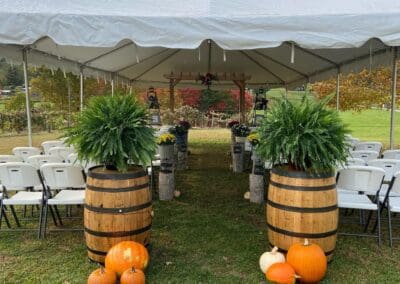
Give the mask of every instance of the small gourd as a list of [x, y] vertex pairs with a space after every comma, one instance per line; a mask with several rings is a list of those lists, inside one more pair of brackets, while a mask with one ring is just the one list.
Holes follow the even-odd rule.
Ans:
[[281, 253], [278, 251], [278, 247], [275, 246], [270, 252], [264, 252], [261, 256], [259, 260], [259, 262], [260, 268], [263, 273], [267, 273], [266, 272], [271, 265], [275, 263], [281, 263], [285, 262], [285, 256]]

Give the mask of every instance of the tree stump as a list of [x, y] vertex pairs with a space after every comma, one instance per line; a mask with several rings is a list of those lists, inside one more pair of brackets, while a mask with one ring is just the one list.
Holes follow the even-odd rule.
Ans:
[[174, 191], [175, 187], [174, 176], [173, 164], [172, 161], [161, 161], [161, 165], [159, 175], [159, 199], [165, 201], [172, 200], [174, 196]]
[[250, 197], [250, 202], [261, 204], [264, 200], [264, 176], [255, 174], [254, 175], [253, 173], [249, 175]]

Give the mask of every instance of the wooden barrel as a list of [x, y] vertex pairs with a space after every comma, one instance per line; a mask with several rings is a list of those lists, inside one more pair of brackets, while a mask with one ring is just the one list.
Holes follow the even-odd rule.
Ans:
[[266, 208], [266, 215], [268, 230], [268, 238], [271, 246], [276, 246], [282, 251], [287, 251], [291, 244], [298, 242], [304, 242], [305, 237], [311, 242], [320, 245], [330, 262], [336, 244], [338, 221], [338, 214], [336, 184], [335, 178], [333, 173], [328, 173], [317, 175], [304, 172], [291, 171], [276, 167], [272, 169], [270, 178]]
[[151, 194], [149, 187], [149, 181], [147, 173], [141, 167], [132, 167], [125, 173], [121, 173], [105, 169], [103, 166], [92, 167], [88, 173], [85, 198], [84, 219], [84, 227], [89, 259], [103, 264], [106, 253], [113, 245], [126, 240], [132, 240], [147, 245], [149, 241], [152, 220], [151, 213], [152, 209]]

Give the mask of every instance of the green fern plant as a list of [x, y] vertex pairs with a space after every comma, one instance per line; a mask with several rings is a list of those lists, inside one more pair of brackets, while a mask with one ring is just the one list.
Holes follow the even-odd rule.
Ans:
[[323, 172], [331, 170], [339, 164], [344, 163], [348, 154], [348, 149], [344, 135], [348, 132], [336, 111], [325, 106], [330, 98], [315, 102], [304, 96], [300, 102], [295, 103], [283, 98], [274, 104], [264, 119], [259, 131], [260, 138], [260, 142], [257, 148], [258, 154], [265, 159], [270, 161], [273, 165], [282, 165], [287, 164], [289, 169], [314, 172]]
[[146, 108], [142, 105], [132, 96], [127, 96], [118, 95], [114, 96], [101, 96], [92, 98], [89, 103], [87, 108], [80, 114], [77, 124], [65, 132], [66, 143], [74, 146], [80, 160], [86, 160], [103, 164], [110, 169], [116, 169], [122, 172], [126, 171], [128, 167], [128, 162], [144, 166], [149, 164], [155, 153], [156, 146], [153, 129], [148, 126], [148, 116]]

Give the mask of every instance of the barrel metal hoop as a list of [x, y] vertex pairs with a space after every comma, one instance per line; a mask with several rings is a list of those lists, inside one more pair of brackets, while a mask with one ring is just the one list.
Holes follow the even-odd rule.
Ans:
[[324, 172], [318, 173], [313, 173], [302, 171], [292, 171], [283, 169], [279, 167], [273, 167], [271, 171], [273, 173], [282, 176], [296, 178], [313, 179], [317, 179], [334, 177], [334, 173], [331, 171]]
[[132, 212], [141, 210], [152, 206], [152, 202], [150, 201], [143, 204], [138, 205], [129, 207], [117, 208], [108, 208], [92, 206], [87, 204], [84, 205], [85, 209], [87, 209], [87, 210], [99, 213], [114, 214], [120, 214]]
[[91, 248], [88, 246], [86, 246], [88, 251], [94, 254], [105, 256], [106, 254], [107, 256], [107, 252], [95, 250]]
[[319, 213], [335, 211], [338, 208], [336, 204], [331, 206], [323, 207], [316, 207], [312, 208], [308, 207], [297, 207], [285, 205], [277, 203], [276, 203], [268, 199], [266, 203], [272, 207], [282, 210], [294, 212], [303, 213]]
[[87, 189], [92, 191], [101, 192], [116, 193], [125, 192], [129, 192], [143, 189], [148, 187], [149, 185], [149, 183], [144, 183], [146, 184], [142, 184], [129, 187], [121, 188], [112, 188], [98, 187], [87, 184]]
[[267, 225], [269, 229], [277, 233], [284, 234], [282, 235], [287, 235], [292, 237], [303, 238], [308, 238], [312, 239], [319, 238], [324, 238], [332, 236], [336, 234], [337, 233], [337, 229], [334, 230], [321, 233], [309, 233], [295, 232], [289, 231], [279, 228], [273, 226], [267, 222]]
[[[332, 254], [333, 254], [334, 250], [329, 250], [331, 251], [327, 251], [325, 252], [324, 250], [325, 255], [328, 256]], [[287, 252], [288, 251], [277, 246], [278, 247], [278, 251], [286, 254]], [[270, 241], [269, 244], [271, 248], [275, 247], [275, 245], [273, 245]]]
[[143, 177], [147, 176], [147, 175], [146, 171], [142, 170], [140, 170], [133, 172], [119, 173], [121, 172], [109, 173], [105, 173], [93, 172], [93, 169], [100, 167], [104, 167], [102, 166], [95, 166], [97, 167], [93, 167], [88, 171], [87, 176], [93, 178], [103, 180], [109, 179], [112, 180], [121, 180], [137, 178]]
[[107, 237], [114, 238], [125, 237], [129, 236], [136, 235], [143, 233], [149, 230], [151, 230], [150, 229], [152, 225], [148, 225], [148, 226], [134, 230], [128, 231], [105, 232], [99, 231], [94, 231], [86, 227], [84, 229], [86, 233], [99, 237]]
[[286, 189], [288, 190], [307, 191], [322, 191], [331, 190], [336, 188], [336, 184], [332, 184], [321, 186], [296, 186], [278, 183], [272, 180], [270, 180], [269, 183], [270, 184], [278, 188]]

